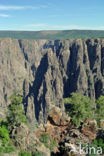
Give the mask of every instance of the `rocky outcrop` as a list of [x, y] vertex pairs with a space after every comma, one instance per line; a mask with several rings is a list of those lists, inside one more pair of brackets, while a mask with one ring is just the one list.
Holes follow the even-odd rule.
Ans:
[[82, 130], [82, 134], [83, 134], [89, 138], [90, 140], [94, 140], [96, 137], [97, 132], [98, 128], [96, 120], [87, 119], [83, 125]]
[[0, 106], [1, 110], [6, 108], [9, 102], [9, 97], [15, 90], [19, 90], [23, 89], [24, 102], [24, 108], [29, 121], [34, 122], [38, 121], [41, 123], [46, 122], [48, 117], [49, 111], [52, 107], [56, 106], [64, 110], [63, 102], [62, 101], [63, 97], [67, 97], [73, 92], [81, 92], [82, 94], [90, 96], [92, 98], [98, 98], [100, 94], [104, 95], [104, 39], [87, 39], [83, 40], [79, 39], [73, 40], [54, 40], [50, 41], [46, 40], [20, 40], [12, 39], [6, 38], [8, 39], [0, 39], [0, 100]]
[[82, 123], [82, 124], [79, 129], [75, 127], [67, 116], [67, 114], [63, 113], [63, 111], [57, 107], [53, 107], [50, 111], [49, 115], [48, 116], [47, 123], [39, 124], [30, 124], [26, 125], [22, 123], [16, 127], [15, 126], [11, 132], [11, 138], [13, 142], [16, 146], [20, 150], [26, 151], [33, 154], [34, 153], [38, 151], [39, 152], [45, 156], [58, 156], [62, 155], [62, 156], [66, 155], [69, 156], [73, 155], [76, 156], [80, 156], [78, 155], [84, 156], [89, 155], [85, 152], [89, 152], [87, 150], [92, 144], [92, 148], [94, 145], [94, 141], [92, 140], [99, 138], [104, 138], [104, 133], [103, 129], [99, 129], [96, 121], [91, 119], [88, 119]]
[[[43, 145], [45, 144], [43, 144], [39, 141], [39, 137], [38, 139], [35, 134], [36, 132], [36, 128], [34, 124], [34, 129], [32, 126], [32, 129], [26, 125], [25, 124], [21, 124], [19, 125], [17, 126], [19, 127], [14, 127], [13, 131], [12, 132], [11, 137], [16, 147], [18, 147], [18, 149], [32, 153], [36, 152], [37, 151], [41, 152], [43, 155], [44, 156], [50, 156], [50, 150]], [[39, 145], [42, 144], [41, 146]]]
[[65, 131], [70, 124], [70, 117], [69, 117], [57, 107], [53, 107], [50, 111], [49, 115], [48, 116], [47, 123], [45, 124], [40, 125], [40, 127], [37, 132], [37, 134], [36, 132], [38, 138], [40, 137], [42, 133], [44, 134], [48, 134], [50, 135], [50, 139], [55, 140], [57, 140], [58, 143], [62, 137], [62, 132]]
[[[70, 156], [73, 155], [78, 156], [80, 155], [85, 156], [87, 155], [86, 152], [85, 148], [83, 148], [83, 144], [86, 148], [92, 143], [93, 146], [93, 140], [95, 139], [100, 135], [104, 134], [101, 130], [98, 129], [98, 126], [96, 120], [88, 119], [85, 121], [83, 123], [80, 128], [76, 128], [71, 122], [70, 119], [68, 120], [66, 125], [66, 114], [62, 115], [64, 113], [60, 110], [59, 112], [59, 108], [55, 107], [51, 109], [47, 122], [44, 126], [44, 124], [39, 126], [35, 134], [36, 134], [36, 137], [40, 139], [42, 135], [46, 136], [47, 134], [49, 137], [48, 143], [52, 142], [53, 140], [57, 143], [54, 149], [53, 148], [53, 153], [50, 154], [53, 156], [58, 156], [62, 155], [62, 156], [66, 155]], [[60, 120], [62, 119], [63, 120], [62, 125], [60, 121]]]
[[56, 126], [66, 126], [70, 124], [70, 117], [69, 116], [64, 113], [66, 112], [62, 112], [58, 107], [54, 107], [49, 111], [48, 118], [49, 123], [51, 123]]

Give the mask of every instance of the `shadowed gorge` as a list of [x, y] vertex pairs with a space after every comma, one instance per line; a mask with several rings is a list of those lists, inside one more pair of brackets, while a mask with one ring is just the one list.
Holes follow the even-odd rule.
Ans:
[[13, 92], [15, 90], [19, 90], [23, 89], [24, 102], [24, 106], [26, 114], [29, 120], [32, 121], [38, 120], [40, 123], [47, 120], [49, 111], [51, 107], [56, 106], [64, 110], [63, 101], [62, 103], [63, 97], [67, 97], [73, 92], [79, 92], [84, 95], [88, 95], [92, 99], [98, 98], [99, 96], [104, 94], [104, 63], [104, 39], [92, 39], [58, 40], [26, 40], [8, 39], [0, 39], [0, 87], [0, 108], [6, 108], [9, 103], [9, 97]]

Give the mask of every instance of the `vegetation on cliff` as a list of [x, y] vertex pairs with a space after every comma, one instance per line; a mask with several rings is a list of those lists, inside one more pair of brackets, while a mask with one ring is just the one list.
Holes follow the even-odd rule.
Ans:
[[72, 122], [78, 127], [79, 127], [81, 122], [85, 121], [86, 118], [92, 118], [93, 116], [93, 112], [92, 114], [93, 109], [92, 104], [93, 104], [90, 98], [86, 96], [84, 96], [79, 93], [72, 93], [72, 94], [71, 98], [68, 98], [64, 99], [64, 103], [69, 105], [69, 109], [67, 111], [69, 115], [72, 119]]
[[27, 120], [25, 115], [23, 106], [22, 102], [22, 98], [21, 95], [17, 94], [13, 94], [10, 99], [11, 99], [11, 102], [9, 106], [8, 107], [7, 117], [5, 121], [2, 121], [1, 119], [0, 128], [0, 139], [1, 143], [0, 150], [1, 153], [0, 154], [13, 152], [14, 150], [15, 152], [16, 148], [14, 144], [11, 140], [11, 133], [14, 127], [23, 122], [23, 123], [27, 123]]
[[96, 101], [96, 117], [98, 121], [101, 120], [103, 120], [104, 118], [104, 96], [100, 96]]
[[69, 108], [67, 109], [66, 110], [69, 115], [71, 118], [73, 123], [78, 127], [82, 124], [80, 123], [83, 122], [88, 118], [92, 119], [96, 119], [98, 122], [99, 124], [100, 120], [104, 120], [104, 96], [100, 96], [95, 102], [95, 103], [94, 105], [94, 100], [92, 100], [87, 96], [85, 96], [79, 93], [73, 93], [72, 92], [71, 97], [67, 98], [64, 99], [64, 103], [66, 106], [67, 104]]
[[[1, 120], [0, 125], [0, 156], [4, 154], [5, 153], [9, 153], [14, 152], [14, 153], [18, 151], [19, 151], [19, 149], [17, 145], [15, 143], [17, 137], [13, 132], [17, 126], [18, 128], [22, 123], [27, 125], [28, 127], [28, 120], [26, 118], [23, 106], [23, 98], [20, 94], [16, 93], [14, 94], [10, 97], [11, 101], [10, 105], [8, 106], [8, 110], [6, 119], [5, 121]], [[19, 156], [31, 156], [31, 154], [23, 150], [22, 152], [22, 149], [19, 153]], [[40, 155], [41, 156], [42, 153], [40, 151], [40, 153], [37, 150], [36, 153], [34, 151], [33, 156], [37, 156], [37, 151], [39, 156], [39, 153]]]
[[[104, 119], [103, 113], [104, 101], [104, 96], [100, 96], [95, 102], [97, 108], [93, 107], [94, 101], [92, 101], [89, 97], [81, 95], [80, 93], [73, 93], [72, 92], [71, 97], [67, 98], [64, 99], [64, 104], [68, 106], [67, 111], [68, 114], [71, 118], [71, 122], [62, 121], [61, 116], [62, 115], [63, 116], [59, 111], [58, 109], [53, 110], [50, 114], [49, 120], [50, 122], [49, 124], [48, 122], [44, 131], [38, 130], [40, 134], [39, 141], [34, 144], [34, 146], [29, 147], [28, 146], [26, 150], [24, 147], [24, 143], [19, 142], [18, 136], [19, 137], [21, 137], [21, 133], [27, 133], [27, 129], [29, 128], [29, 124], [26, 118], [23, 105], [23, 99], [22, 95], [16, 93], [11, 96], [11, 102], [9, 106], [8, 105], [8, 110], [6, 120], [1, 120], [0, 125], [0, 154], [2, 155], [5, 153], [18, 153], [18, 156], [42, 156], [45, 154], [41, 151], [37, 151], [39, 150], [35, 149], [37, 145], [44, 147], [50, 150], [47, 152], [55, 155], [54, 151], [56, 147], [60, 149], [59, 150], [63, 153], [63, 152], [67, 153], [67, 149], [65, 145], [60, 142], [60, 140], [55, 139], [51, 137], [50, 136], [51, 132], [53, 137], [53, 134], [52, 129], [55, 125], [55, 133], [58, 128], [58, 125], [60, 129], [63, 133], [65, 129], [65, 132], [70, 131], [70, 126], [74, 126], [77, 130], [80, 135], [84, 135], [86, 136], [86, 132], [90, 132], [88, 137], [90, 141], [88, 141], [90, 147], [94, 146], [97, 150], [97, 148], [100, 147], [104, 150], [104, 144], [102, 136], [96, 137], [96, 134], [95, 134], [97, 129], [95, 121], [89, 121], [96, 119], [99, 124], [100, 120]], [[64, 142], [66, 138], [62, 138], [66, 137], [64, 133], [60, 134], [60, 139], [63, 139]], [[25, 124], [26, 126], [27, 127], [23, 126], [21, 130], [20, 126], [21, 124]], [[35, 135], [33, 132], [34, 136], [32, 134], [32, 139], [34, 139]], [[82, 140], [82, 141], [84, 145], [84, 139], [86, 140], [86, 137]], [[56, 115], [59, 119], [53, 117]], [[50, 125], [50, 126], [52, 128], [46, 127]], [[23, 128], [24, 130], [25, 131], [21, 132]], [[64, 117], [66, 121], [66, 116], [64, 116]], [[55, 110], [57, 112], [54, 114]], [[46, 130], [49, 129], [49, 132]], [[20, 133], [20, 136], [17, 134]], [[80, 129], [82, 129], [81, 131], [80, 133]], [[72, 138], [75, 139], [76, 141], [76, 138]], [[83, 123], [86, 122], [86, 124]], [[57, 124], [54, 123], [56, 122]], [[74, 134], [77, 135], [79, 134]]]
[[25, 114], [23, 106], [23, 99], [21, 95], [17, 94], [14, 94], [10, 97], [11, 101], [11, 102], [9, 106], [8, 107], [8, 113], [7, 118], [8, 124], [12, 127], [17, 126], [21, 123], [23, 123], [27, 124], [27, 120]]

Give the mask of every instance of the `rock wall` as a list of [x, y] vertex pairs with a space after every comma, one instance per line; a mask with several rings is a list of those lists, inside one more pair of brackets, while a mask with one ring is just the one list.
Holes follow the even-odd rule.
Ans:
[[34, 121], [38, 120], [40, 123], [47, 120], [48, 112], [54, 105], [64, 110], [64, 107], [62, 101], [63, 97], [67, 97], [73, 92], [80, 92], [84, 94], [89, 96], [94, 99], [99, 97], [99, 95], [104, 94], [104, 39], [89, 39], [83, 40], [79, 39], [73, 40], [51, 40], [53, 41], [45, 40], [20, 40], [5, 38], [7, 39], [0, 39], [0, 111], [6, 108], [9, 102], [9, 98], [12, 93], [16, 90], [23, 90], [24, 100], [24, 106], [27, 116], [30, 121]]

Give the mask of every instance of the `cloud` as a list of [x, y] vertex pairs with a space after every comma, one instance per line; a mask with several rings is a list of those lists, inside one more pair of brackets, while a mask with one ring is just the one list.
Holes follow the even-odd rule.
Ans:
[[75, 25], [54, 25], [50, 28], [61, 30], [69, 30], [67, 29], [71, 30], [73, 29], [82, 30], [104, 30], [104, 26], [87, 26], [81, 25], [83, 26]]
[[85, 14], [55, 14], [47, 15], [47, 17], [51, 18], [55, 18], [62, 17], [62, 18], [66, 17], [69, 18], [67, 17], [73, 18], [74, 17], [75, 18], [80, 17], [78, 18], [82, 17], [95, 16], [96, 16], [96, 13], [89, 13]]
[[10, 6], [0, 5], [0, 10], [17, 10], [24, 9], [24, 7], [22, 6]]
[[92, 27], [88, 26], [85, 26], [81, 25], [83, 26], [75, 25], [50, 25], [45, 23], [42, 23], [38, 24], [32, 24], [24, 25], [29, 29], [35, 30], [33, 29], [38, 30], [74, 30], [72, 29], [81, 30], [104, 30], [104, 26], [93, 26], [95, 27], [91, 26]]
[[48, 27], [48, 24], [42, 23], [38, 24], [30, 24], [26, 25], [26, 26], [34, 28], [39, 28]]
[[[102, 25], [96, 26], [87, 26], [81, 25], [83, 26], [77, 25], [53, 25], [46, 23], [36, 23], [32, 24], [24, 24], [26, 25], [22, 24], [23, 25], [19, 24], [12, 24], [8, 25], [8, 29], [5, 24], [5, 29], [14, 30], [19, 30], [24, 31], [22, 30], [30, 31], [34, 31], [49, 30], [104, 30], [104, 26], [103, 25], [101, 26]], [[4, 26], [3, 28], [0, 28], [2, 30], [4, 30]]]
[[62, 29], [60, 30], [66, 29], [64, 30], [71, 29], [89, 29], [89, 27], [84, 26], [72, 25], [53, 25], [52, 28], [57, 29]]
[[10, 16], [11, 15], [5, 14], [0, 14], [0, 17], [2, 17], [6, 18]]
[[20, 6], [6, 5], [0, 5], [0, 10], [18, 10], [31, 9], [41, 9], [44, 8], [42, 9], [49, 7], [47, 5], [33, 6]]

